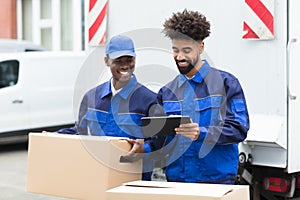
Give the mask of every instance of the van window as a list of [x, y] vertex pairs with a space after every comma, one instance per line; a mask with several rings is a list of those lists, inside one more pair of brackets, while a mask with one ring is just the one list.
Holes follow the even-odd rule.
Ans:
[[31, 49], [27, 48], [23, 51], [28, 52], [32, 52], [41, 51], [45, 51], [42, 49]]
[[0, 88], [8, 87], [11, 86], [16, 85], [18, 81], [19, 71], [19, 62], [16, 60], [10, 60], [6, 61], [0, 62]]

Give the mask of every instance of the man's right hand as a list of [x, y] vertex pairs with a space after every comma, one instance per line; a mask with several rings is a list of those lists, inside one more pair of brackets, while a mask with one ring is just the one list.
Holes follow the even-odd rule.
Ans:
[[139, 160], [143, 157], [144, 151], [144, 145], [142, 141], [138, 140], [131, 139], [127, 139], [127, 143], [128, 141], [132, 146], [131, 150], [125, 155], [121, 157], [129, 162], [135, 162]]

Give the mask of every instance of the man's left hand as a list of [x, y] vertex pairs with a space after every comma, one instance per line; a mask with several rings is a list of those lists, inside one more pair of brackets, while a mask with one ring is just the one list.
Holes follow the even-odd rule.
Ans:
[[180, 134], [191, 139], [192, 140], [197, 140], [200, 134], [200, 129], [198, 124], [196, 123], [188, 123], [186, 124], [182, 124], [177, 128], [175, 128], [176, 134]]

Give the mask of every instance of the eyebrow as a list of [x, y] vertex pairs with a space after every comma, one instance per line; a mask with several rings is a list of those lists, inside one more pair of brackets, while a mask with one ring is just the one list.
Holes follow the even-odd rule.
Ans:
[[[192, 48], [190, 47], [185, 47], [181, 49], [185, 50], [192, 50]], [[173, 46], [172, 49], [178, 50], [178, 48]]]

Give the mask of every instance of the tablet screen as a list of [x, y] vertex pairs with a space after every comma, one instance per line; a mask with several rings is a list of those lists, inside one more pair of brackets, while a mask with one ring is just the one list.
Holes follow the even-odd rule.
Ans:
[[142, 126], [144, 134], [146, 137], [150, 137], [155, 135], [162, 136], [171, 135], [175, 135], [176, 133], [174, 129], [178, 127], [179, 127], [180, 124], [190, 123], [191, 121], [190, 117], [186, 116], [161, 116], [159, 117], [145, 117], [141, 118], [142, 122]]

